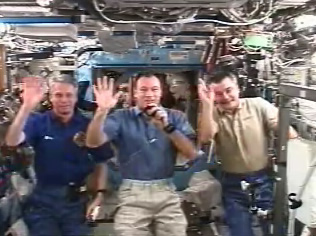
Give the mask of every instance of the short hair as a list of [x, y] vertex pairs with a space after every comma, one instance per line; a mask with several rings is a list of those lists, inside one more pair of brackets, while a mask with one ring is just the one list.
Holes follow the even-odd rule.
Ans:
[[162, 75], [156, 72], [148, 71], [142, 71], [144, 72], [140, 72], [135, 75], [134, 78], [133, 83], [134, 81], [134, 86], [136, 86], [138, 80], [141, 78], [146, 77], [144, 78], [156, 77], [160, 82], [161, 86], [163, 86]]
[[238, 75], [235, 73], [231, 71], [223, 70], [218, 70], [211, 74], [210, 74], [206, 80], [206, 84], [218, 83], [222, 82], [225, 78], [229, 78], [238, 83]]
[[62, 83], [69, 84], [75, 87], [76, 88], [78, 88], [78, 84], [74, 76], [73, 76], [69, 74], [59, 74], [61, 75], [52, 78], [51, 80], [51, 84], [56, 83]]

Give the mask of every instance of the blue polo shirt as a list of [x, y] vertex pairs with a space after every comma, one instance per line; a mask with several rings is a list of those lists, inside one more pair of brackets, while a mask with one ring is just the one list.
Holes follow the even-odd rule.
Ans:
[[48, 185], [52, 185], [56, 186], [67, 185], [71, 182], [79, 184], [83, 183], [88, 174], [92, 172], [96, 163], [104, 162], [105, 161], [113, 156], [112, 150], [109, 144], [105, 144], [98, 148], [92, 150], [77, 144], [74, 141], [74, 136], [79, 132], [85, 133], [90, 120], [78, 112], [75, 113], [69, 123], [65, 124], [59, 121], [52, 111], [48, 111], [41, 114], [32, 114], [28, 119], [24, 131], [26, 135], [26, 141], [33, 146], [35, 153], [35, 160], [34, 162], [38, 183]]
[[[135, 108], [117, 110], [108, 116], [105, 122], [104, 130], [110, 140], [114, 145], [118, 151], [118, 159], [122, 176], [124, 179], [145, 180], [150, 180], [163, 179], [172, 177], [177, 154], [177, 150], [168, 136], [154, 125], [146, 120], [144, 116], [138, 108], [134, 107]], [[169, 122], [175, 126], [177, 131], [191, 138], [195, 136], [194, 131], [183, 113], [175, 110], [166, 109], [168, 116]]]

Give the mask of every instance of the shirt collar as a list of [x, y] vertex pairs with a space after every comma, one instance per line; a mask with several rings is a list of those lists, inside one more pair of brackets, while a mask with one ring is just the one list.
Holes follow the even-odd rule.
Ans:
[[[75, 111], [72, 117], [68, 123], [70, 124], [71, 123], [78, 122], [82, 121], [82, 117], [84, 117], [77, 111]], [[62, 123], [59, 118], [53, 111], [54, 110], [49, 110], [48, 113], [49, 117], [55, 122], [59, 122]]]
[[136, 106], [132, 108], [133, 111], [136, 116], [138, 116], [142, 114], [142, 111]]

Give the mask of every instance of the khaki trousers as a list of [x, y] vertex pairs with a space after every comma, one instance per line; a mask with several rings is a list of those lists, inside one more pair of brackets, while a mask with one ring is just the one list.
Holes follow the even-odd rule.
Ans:
[[175, 187], [170, 180], [138, 181], [131, 180], [124, 180], [119, 190], [118, 196], [119, 198], [119, 205], [115, 217], [115, 222], [114, 227], [117, 236], [186, 236], [187, 220], [181, 208], [181, 204], [179, 196], [175, 191]]

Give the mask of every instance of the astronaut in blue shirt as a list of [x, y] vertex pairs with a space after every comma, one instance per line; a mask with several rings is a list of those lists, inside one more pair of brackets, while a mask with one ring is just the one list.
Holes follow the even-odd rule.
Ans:
[[87, 135], [87, 147], [98, 148], [106, 143], [111, 142], [115, 147], [123, 180], [119, 190], [119, 204], [115, 219], [114, 229], [117, 236], [137, 236], [150, 235], [152, 231], [158, 236], [186, 236], [187, 222], [180, 205], [180, 200], [171, 179], [173, 175], [176, 157], [178, 152], [190, 160], [196, 157], [197, 153], [193, 143], [190, 139], [195, 137], [194, 132], [186, 118], [182, 112], [161, 107], [160, 102], [162, 95], [162, 88], [160, 80], [153, 74], [147, 73], [141, 73], [135, 77], [135, 93], [136, 107], [125, 109], [120, 109], [108, 115], [109, 110], [115, 106], [120, 95], [119, 93], [113, 95], [113, 80], [99, 79], [94, 91], [98, 108], [93, 119], [88, 128]]
[[[40, 114], [32, 112], [42, 99], [44, 94], [41, 80], [34, 78], [26, 78], [23, 87], [23, 104], [8, 131], [5, 142], [9, 146], [16, 146], [25, 141], [34, 147], [35, 155], [34, 165], [37, 181], [36, 186], [26, 205], [24, 219], [32, 236], [79, 236], [89, 235], [90, 231], [85, 219], [90, 216], [95, 207], [101, 204], [103, 200], [103, 191], [105, 187], [105, 161], [112, 157], [112, 151], [109, 145], [104, 145], [92, 150], [85, 146], [85, 133], [90, 120], [74, 110], [77, 99], [77, 88], [73, 78], [67, 75], [62, 75], [50, 84], [50, 98], [53, 109]], [[87, 177], [92, 172], [96, 178], [97, 189], [94, 200], [85, 210], [85, 199], [78, 193], [80, 188], [84, 185]]]

